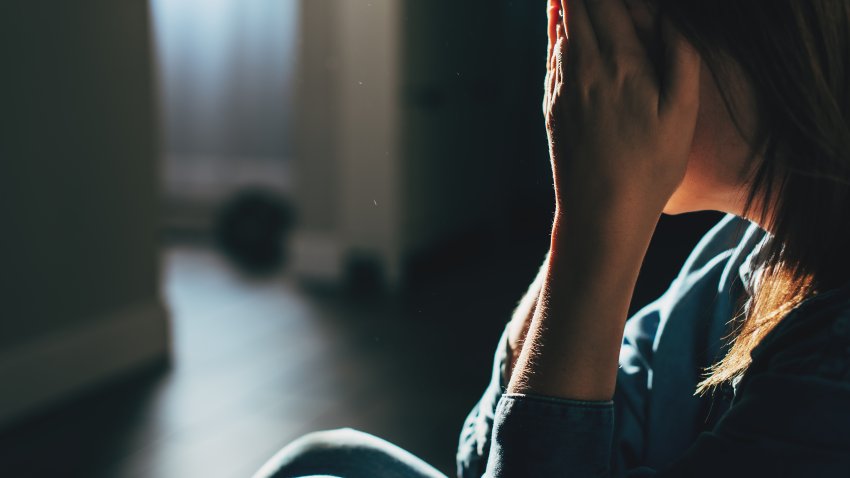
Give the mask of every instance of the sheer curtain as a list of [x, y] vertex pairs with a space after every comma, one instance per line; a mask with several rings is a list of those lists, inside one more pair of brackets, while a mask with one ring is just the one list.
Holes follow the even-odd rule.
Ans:
[[286, 165], [292, 155], [293, 99], [298, 13], [298, 0], [152, 0], [151, 4], [163, 131], [166, 191], [188, 194], [193, 190], [222, 195], [243, 183], [262, 182], [285, 188]]

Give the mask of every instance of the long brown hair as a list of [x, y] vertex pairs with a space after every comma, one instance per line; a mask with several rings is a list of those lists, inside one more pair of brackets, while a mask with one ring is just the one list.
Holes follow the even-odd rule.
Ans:
[[[751, 350], [794, 308], [807, 298], [850, 280], [850, 96], [850, 0], [659, 0], [659, 7], [699, 51], [724, 90], [724, 66], [730, 59], [748, 80], [755, 95], [758, 123], [757, 131], [751, 138], [753, 165], [747, 204], [747, 216], [758, 218], [761, 224], [769, 224], [773, 237], [763, 252], [763, 268], [754, 285], [755, 292], [745, 313], [736, 320], [736, 334], [726, 357], [709, 369], [706, 378], [697, 386], [700, 394], [743, 374], [749, 365]], [[735, 105], [724, 95], [733, 117]]]

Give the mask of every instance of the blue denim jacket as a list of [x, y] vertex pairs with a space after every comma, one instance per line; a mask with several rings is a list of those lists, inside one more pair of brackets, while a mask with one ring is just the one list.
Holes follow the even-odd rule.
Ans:
[[626, 322], [616, 393], [611, 402], [585, 402], [506, 393], [507, 337], [503, 334], [496, 356], [490, 385], [463, 425], [458, 452], [458, 475], [463, 478], [495, 477], [672, 477], [737, 476], [850, 477], [850, 286], [822, 293], [793, 310], [752, 352], [753, 363], [740, 381], [706, 397], [693, 394], [706, 368], [724, 356], [730, 320], [748, 301], [750, 278], [757, 270], [759, 248], [770, 238], [763, 230], [731, 215], [726, 217], [702, 239], [667, 292]]

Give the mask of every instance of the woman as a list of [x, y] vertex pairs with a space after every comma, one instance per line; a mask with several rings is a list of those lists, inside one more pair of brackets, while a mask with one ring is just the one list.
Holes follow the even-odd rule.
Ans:
[[[557, 202], [549, 256], [506, 330], [497, 352], [492, 383], [464, 425], [458, 456], [460, 477], [637, 476], [682, 477], [715, 476], [850, 476], [850, 136], [850, 0], [657, 0], [553, 0], [549, 7], [549, 61], [544, 105]], [[310, 435], [283, 450], [258, 476], [435, 477], [443, 476], [411, 455], [379, 439], [349, 430]], [[659, 215], [709, 209], [730, 214], [701, 241], [666, 294], [627, 322], [625, 316], [641, 263]]]

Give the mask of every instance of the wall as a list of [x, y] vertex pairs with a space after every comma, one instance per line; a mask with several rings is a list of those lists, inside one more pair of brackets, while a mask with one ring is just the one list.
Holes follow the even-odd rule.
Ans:
[[499, 30], [501, 10], [482, 0], [472, 2], [400, 0], [302, 0], [297, 90], [295, 185], [302, 228], [295, 242], [295, 269], [303, 275], [338, 281], [349, 258], [374, 260], [390, 287], [402, 283], [410, 257], [499, 220], [508, 197], [500, 193], [509, 178], [504, 144], [505, 122], [502, 73], [509, 66], [500, 60]]
[[160, 84], [164, 151], [163, 174], [165, 203], [164, 218], [167, 225], [175, 228], [208, 229], [220, 205], [244, 188], [262, 187], [284, 195], [291, 193], [290, 161], [294, 153], [293, 137], [295, 89], [294, 72], [298, 23], [298, 0], [151, 0], [157, 76]]
[[169, 154], [186, 155], [271, 157], [284, 159], [292, 156], [292, 135], [294, 91], [293, 83], [297, 28], [297, 0], [151, 0], [151, 8], [159, 74], [162, 87], [164, 130], [163, 140], [165, 149]]
[[147, 2], [113, 2], [89, 0], [73, 2], [51, 2], [49, 9], [40, 2], [5, 2], [0, 9], [0, 31], [4, 62], [2, 79], [3, 135], [0, 168], [0, 208], [3, 226], [0, 236], [0, 304], [0, 425], [141, 366], [163, 358], [167, 353], [167, 316], [159, 297], [158, 280], [156, 169], [157, 147], [155, 140]]
[[400, 57], [403, 53], [400, 21], [402, 10], [399, 2], [394, 0], [349, 0], [338, 3], [339, 29], [341, 74], [338, 78], [341, 126], [338, 130], [339, 173], [343, 179], [340, 184], [341, 203], [340, 218], [341, 235], [347, 250], [356, 255], [374, 256], [378, 261], [389, 284], [398, 282], [401, 272], [402, 247], [399, 218], [406, 208], [401, 192], [400, 176], [406, 162], [400, 151], [401, 117], [400, 104]]
[[505, 144], [510, 132], [505, 129], [510, 114], [505, 107], [505, 72], [513, 67], [504, 54], [500, 4], [491, 0], [433, 0], [426, 2], [406, 0], [402, 22], [404, 49], [402, 68], [402, 109], [404, 121], [401, 156], [404, 162], [401, 188], [404, 194], [405, 214], [401, 216], [404, 248], [413, 255], [488, 227], [503, 218], [504, 205], [511, 200], [505, 189], [512, 177], [506, 172], [513, 162], [505, 153]]
[[342, 280], [345, 262], [353, 255], [375, 259], [390, 284], [397, 283], [400, 273], [399, 214], [404, 213], [399, 194], [399, 176], [403, 161], [399, 156], [400, 118], [399, 93], [400, 3], [396, 0], [301, 0], [301, 30], [297, 87], [296, 159], [294, 170], [296, 195], [301, 229], [293, 241], [294, 270], [306, 279], [332, 282]]

